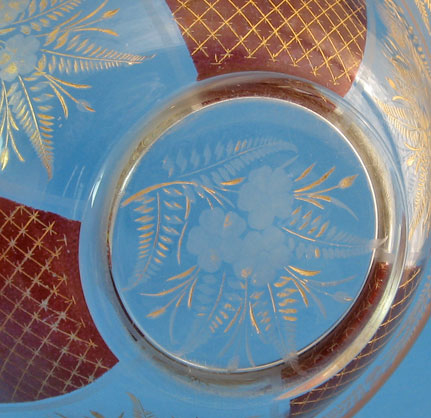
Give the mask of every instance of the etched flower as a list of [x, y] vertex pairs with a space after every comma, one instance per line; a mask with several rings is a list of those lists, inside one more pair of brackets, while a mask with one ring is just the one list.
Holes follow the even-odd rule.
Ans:
[[246, 225], [245, 221], [232, 211], [225, 214], [223, 210], [219, 208], [204, 210], [201, 214], [199, 220], [199, 226], [193, 227], [190, 231], [187, 243], [187, 248], [190, 253], [198, 256], [198, 264], [201, 269], [212, 274], [220, 268], [222, 261], [232, 263], [239, 253], [242, 243], [240, 236], [245, 229]]
[[292, 181], [282, 168], [278, 168], [273, 170], [268, 166], [264, 166], [254, 170], [250, 173], [248, 182], [243, 185], [239, 191], [238, 208], [249, 212], [248, 222], [251, 227], [260, 230], [262, 230], [272, 225], [275, 217], [283, 219], [289, 215], [291, 210], [293, 199], [291, 191]]
[[273, 281], [277, 276], [277, 271], [287, 265], [291, 251], [285, 244], [285, 238], [283, 232], [273, 226], [270, 226], [261, 232], [255, 231], [249, 232], [246, 236], [238, 258], [234, 265], [234, 270], [236, 277], [244, 279], [249, 279], [253, 285], [258, 287], [263, 286]]
[[10, 82], [14, 80], [19, 75], [23, 75], [27, 74], [33, 70], [36, 64], [37, 58], [36, 54], [40, 46], [38, 39], [33, 36], [25, 36], [21, 34], [18, 34], [7, 40], [2, 48], [0, 48], [0, 79]]
[[18, 15], [20, 13], [26, 9], [29, 3], [29, 0], [11, 0], [7, 1], [0, 1], [0, 28], [4, 27], [13, 22], [14, 22]]

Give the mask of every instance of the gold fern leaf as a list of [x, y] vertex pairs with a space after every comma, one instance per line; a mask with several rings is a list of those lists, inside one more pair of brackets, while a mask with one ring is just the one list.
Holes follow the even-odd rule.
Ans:
[[[106, 70], [126, 65], [136, 65], [154, 57], [150, 56], [143, 56], [119, 52], [114, 50], [103, 49], [95, 44], [91, 44], [85, 48], [86, 42], [84, 41], [72, 48], [77, 52], [83, 50], [83, 52], [74, 54], [70, 52], [62, 52], [46, 49], [41, 50], [49, 57], [48, 69], [50, 73], [57, 71], [68, 74], [73, 73], [88, 72]], [[72, 44], [76, 44], [76, 39], [74, 39]]]
[[0, 35], [4, 35], [15, 30], [15, 27], [10, 28], [0, 29]]
[[[50, 8], [48, 0], [32, 0], [19, 20], [14, 21], [14, 27], [8, 29], [11, 31], [18, 28], [22, 33], [29, 35], [34, 30], [38, 32], [42, 32], [44, 28], [47, 28], [59, 21], [79, 6], [83, 0], [64, 0], [58, 3], [59, 2], [51, 0], [51, 4]], [[48, 34], [48, 38], [50, 37], [53, 31]], [[44, 36], [43, 32], [40, 36]], [[60, 30], [60, 25], [57, 29]]]
[[[51, 135], [51, 129], [45, 126], [45, 129], [41, 129], [40, 122], [35, 110], [33, 103], [23, 79], [19, 75], [19, 89], [15, 91], [9, 101], [14, 104], [13, 108], [16, 114], [17, 120], [24, 130], [31, 142], [38, 156], [45, 167], [50, 178], [52, 177], [52, 167], [53, 159]], [[16, 93], [22, 93], [18, 96]]]
[[[406, 167], [412, 167], [414, 171], [415, 193], [413, 218], [411, 222], [410, 239], [421, 224], [429, 231], [431, 224], [431, 209], [428, 203], [431, 180], [431, 147], [429, 134], [431, 127], [428, 105], [430, 100], [428, 90], [421, 87], [429, 84], [431, 77], [430, 67], [422, 52], [422, 47], [417, 39], [409, 35], [406, 36], [399, 31], [399, 22], [403, 22], [407, 25], [407, 20], [403, 13], [392, 0], [387, 0], [388, 9], [390, 13], [386, 14], [386, 23], [389, 29], [389, 37], [385, 40], [387, 57], [393, 65], [393, 75], [387, 79], [390, 87], [396, 92], [391, 104], [376, 101], [385, 116], [389, 126], [399, 133], [406, 149], [412, 154], [406, 159]], [[431, 0], [414, 0], [424, 20], [425, 25], [429, 28], [429, 19], [431, 8]], [[401, 57], [410, 57], [408, 61]], [[411, 80], [410, 84], [404, 81]], [[421, 100], [425, 93], [426, 98]]]
[[[8, 147], [12, 148], [19, 159], [23, 161], [15, 142], [13, 132], [19, 129], [26, 134], [47, 172], [49, 177], [52, 178], [53, 152], [52, 140], [56, 122], [41, 115], [49, 116], [54, 107], [48, 101], [56, 98], [66, 119], [69, 115], [68, 101], [72, 101], [81, 109], [91, 112], [95, 111], [85, 100], [77, 98], [72, 94], [72, 89], [89, 89], [89, 85], [73, 83], [54, 76], [56, 72], [68, 74], [103, 70], [128, 65], [138, 64], [149, 58], [117, 51], [99, 46], [88, 37], [84, 39], [80, 34], [97, 32], [110, 36], [118, 36], [116, 32], [108, 28], [98, 27], [99, 23], [110, 19], [117, 15], [119, 9], [105, 10], [109, 0], [98, 1], [93, 8], [85, 14], [79, 10], [84, 0], [30, 0], [26, 8], [10, 27], [0, 29], [0, 35], [18, 30], [27, 35], [36, 30], [40, 39], [44, 39], [34, 71], [25, 77], [20, 77], [8, 87], [9, 91], [3, 95], [3, 103], [0, 110], [0, 127]], [[9, 161], [10, 151], [1, 149], [0, 168], [5, 167]], [[6, 88], [3, 82], [0, 90], [5, 92]], [[5, 103], [9, 100], [10, 104]]]
[[132, 401], [134, 410], [133, 413], [134, 418], [157, 418], [153, 413], [149, 411], [144, 408], [141, 402], [137, 397], [130, 393], [127, 393], [131, 400]]
[[0, 167], [2, 171], [4, 170], [8, 163], [9, 159], [9, 152], [8, 148], [4, 148], [0, 154]]
[[37, 4], [37, 0], [32, 0], [29, 5], [27, 11], [29, 16], [31, 17], [36, 11]]
[[431, 30], [430, 19], [429, 13], [431, 9], [431, 1], [429, 0], [415, 0], [416, 5], [418, 9], [424, 23], [427, 29], [429, 34], [431, 34]]

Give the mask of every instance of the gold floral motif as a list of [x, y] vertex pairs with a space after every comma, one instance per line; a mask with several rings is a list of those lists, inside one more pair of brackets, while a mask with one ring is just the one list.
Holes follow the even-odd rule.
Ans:
[[104, 70], [125, 65], [141, 64], [147, 57], [120, 52], [102, 47], [92, 40], [92, 34], [96, 33], [108, 36], [118, 36], [116, 31], [100, 26], [118, 14], [119, 9], [106, 10], [109, 0], [94, 2], [95, 9], [86, 10], [83, 0], [24, 0], [16, 1], [0, 0], [0, 166], [3, 171], [9, 162], [11, 149], [22, 163], [25, 159], [20, 151], [18, 132], [27, 137], [31, 142], [49, 177], [53, 175], [54, 130], [57, 124], [57, 119], [53, 113], [59, 106], [66, 120], [69, 115], [69, 104], [73, 103], [81, 110], [91, 112], [95, 111], [87, 101], [75, 96], [74, 91], [82, 91], [91, 88], [89, 84], [80, 84], [69, 81], [73, 74]]
[[[413, 172], [416, 179], [414, 199], [414, 212], [410, 227], [410, 237], [414, 234], [422, 222], [427, 233], [431, 228], [431, 207], [428, 202], [431, 194], [431, 115], [429, 109], [431, 95], [428, 87], [431, 82], [431, 73], [429, 65], [424, 54], [423, 46], [415, 34], [414, 28], [408, 24], [403, 12], [392, 0], [386, 0], [386, 16], [388, 31], [384, 52], [393, 66], [393, 74], [387, 77], [387, 85], [389, 90], [393, 92], [392, 101], [388, 103], [376, 98], [376, 102], [386, 117], [390, 125], [404, 140], [403, 146], [408, 155], [405, 161], [407, 168]], [[405, 31], [400, 28], [401, 23], [405, 26]]]
[[[335, 197], [355, 184], [357, 174], [339, 178], [334, 167], [323, 170], [314, 163], [292, 177], [285, 167], [272, 168], [266, 165], [247, 172], [250, 164], [272, 153], [292, 151], [292, 145], [285, 141], [258, 139], [208, 146], [201, 152], [194, 149], [178, 153], [174, 160], [170, 154], [163, 161], [163, 169], [167, 173], [166, 181], [149, 185], [124, 199], [121, 207], [133, 210], [137, 228], [138, 260], [134, 278], [121, 289], [126, 292], [139, 287], [141, 295], [149, 301], [146, 318], [154, 320], [170, 316], [170, 340], [175, 341], [175, 322], [178, 312], [186, 312], [199, 334], [187, 338], [194, 349], [216, 334], [230, 339], [220, 352], [225, 353], [233, 347], [241, 329], [249, 328], [254, 336], [266, 341], [272, 341], [281, 353], [295, 353], [293, 338], [295, 332], [282, 332], [283, 327], [291, 328], [298, 319], [301, 305], [307, 308], [314, 304], [325, 316], [325, 307], [319, 296], [327, 297], [338, 302], [350, 303], [352, 297], [339, 288], [352, 280], [353, 276], [324, 281], [319, 268], [312, 269], [300, 264], [299, 258], [319, 260], [352, 257], [370, 252], [377, 242], [348, 233], [324, 214], [328, 206], [336, 206], [356, 218], [355, 212]], [[254, 365], [253, 355], [247, 353], [250, 365]]]

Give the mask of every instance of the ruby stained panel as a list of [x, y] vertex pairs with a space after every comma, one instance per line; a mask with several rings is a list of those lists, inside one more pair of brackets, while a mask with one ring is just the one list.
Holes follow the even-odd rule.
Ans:
[[89, 384], [114, 366], [118, 361], [102, 339], [93, 322], [87, 307], [81, 285], [78, 258], [80, 223], [49, 212], [38, 210], [0, 198], [0, 402], [20, 402], [37, 400], [65, 394]]
[[350, 89], [362, 60], [365, 47], [367, 25], [365, 0], [280, 0], [268, 1], [246, 0], [166, 0], [181, 31], [197, 70], [199, 80], [218, 75], [242, 71], [271, 71], [284, 73], [311, 80], [343, 96]]

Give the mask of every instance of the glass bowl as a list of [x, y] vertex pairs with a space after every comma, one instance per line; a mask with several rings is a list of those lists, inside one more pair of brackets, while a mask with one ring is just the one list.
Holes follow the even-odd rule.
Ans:
[[429, 105], [431, 81], [431, 8], [426, 0], [274, 0], [170, 0], [164, 1], [0, 0], [0, 415], [7, 417], [312, 417], [353, 416], [380, 387], [407, 353], [429, 316], [431, 294], [429, 276], [431, 158]]

